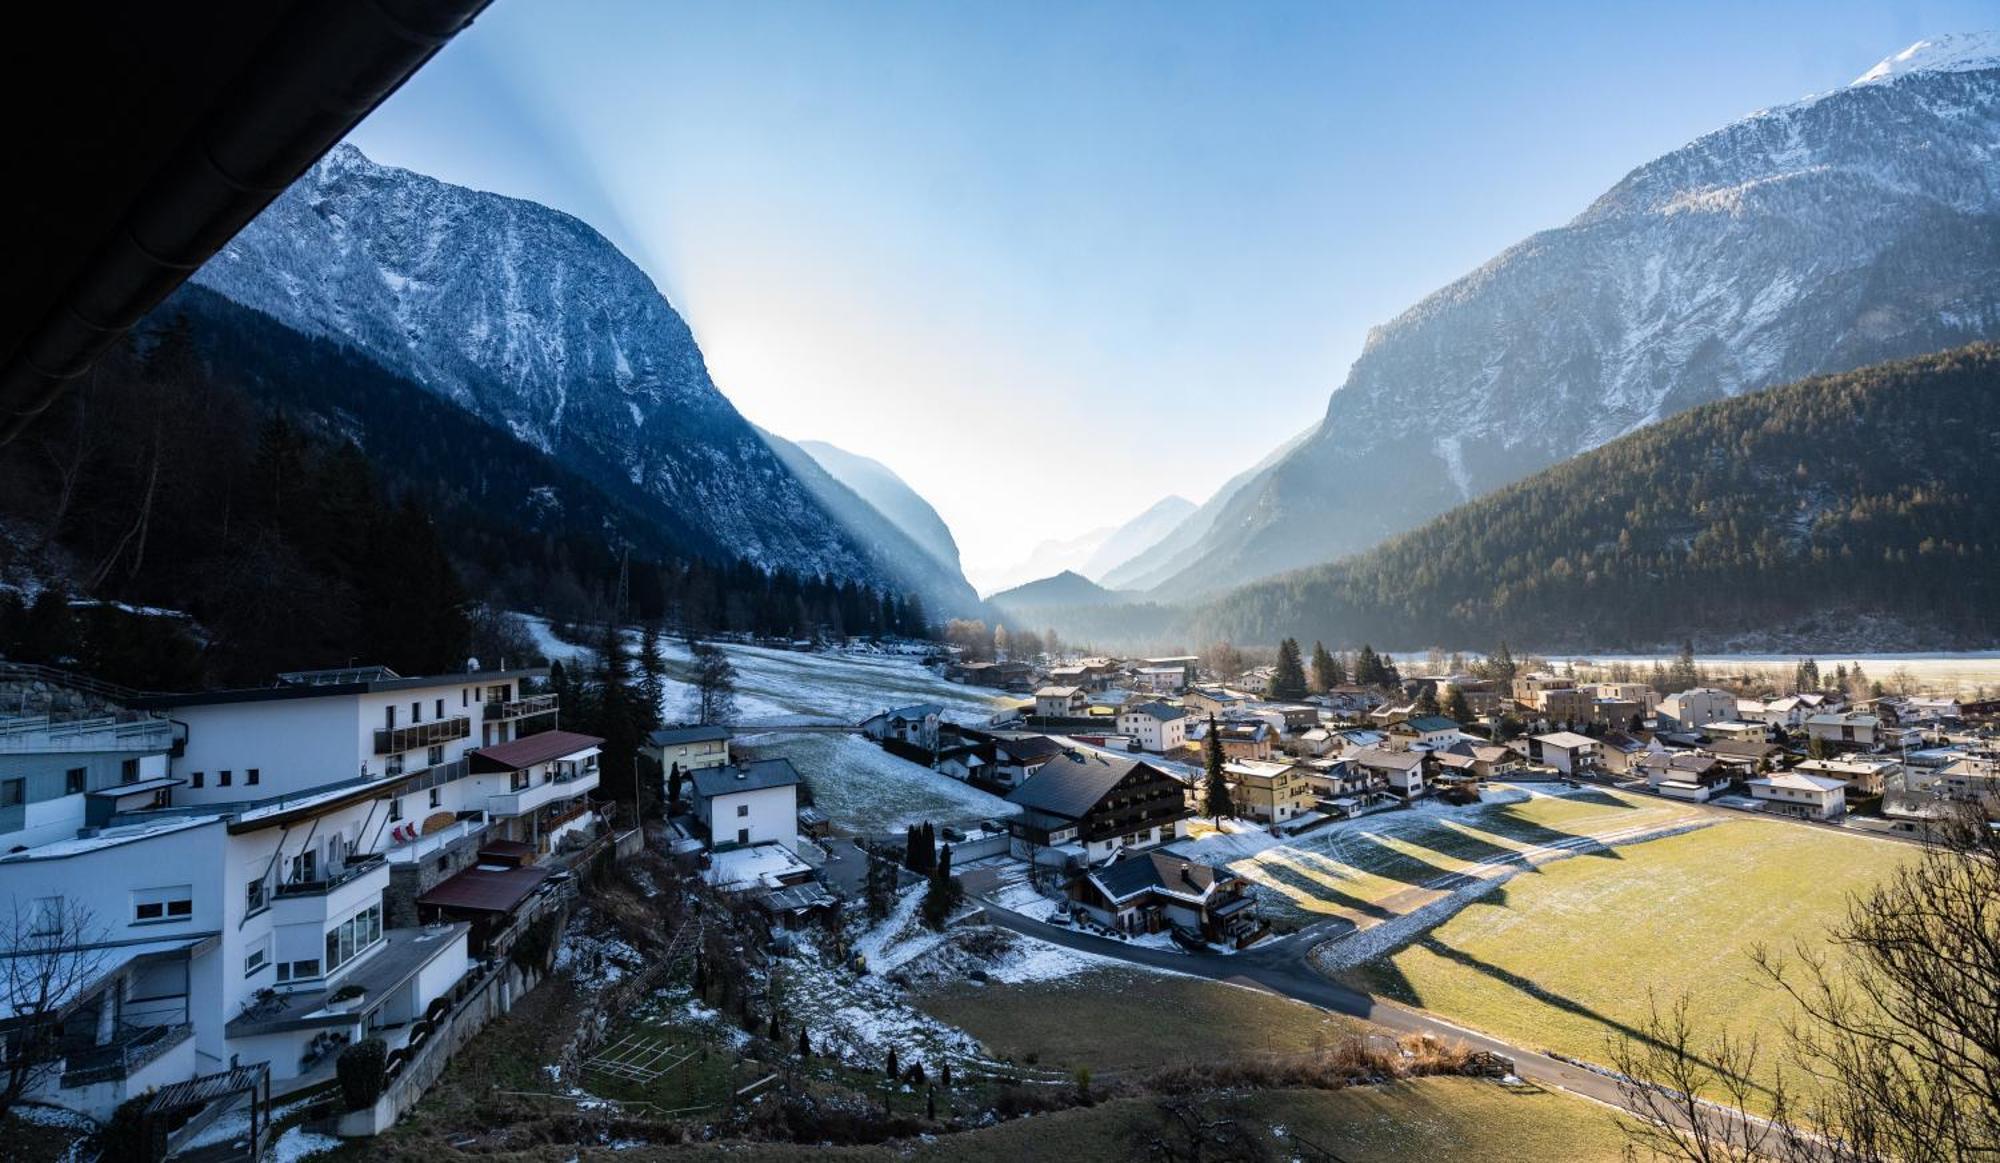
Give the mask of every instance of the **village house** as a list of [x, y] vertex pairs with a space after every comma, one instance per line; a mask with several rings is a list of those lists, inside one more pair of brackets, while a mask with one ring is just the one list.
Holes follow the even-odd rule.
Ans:
[[1605, 733], [1599, 740], [1599, 759], [1605, 771], [1616, 774], [1626, 774], [1634, 772], [1640, 760], [1651, 748], [1650, 744], [1623, 731], [1613, 730]]
[[1128, 855], [1075, 877], [1066, 891], [1075, 909], [1102, 926], [1133, 935], [1178, 929], [1203, 942], [1241, 948], [1260, 938], [1269, 927], [1256, 916], [1248, 880], [1228, 869], [1199, 863], [1164, 851]]
[[1441, 715], [1423, 715], [1404, 720], [1391, 726], [1386, 735], [1386, 745], [1390, 750], [1411, 751], [1427, 751], [1447, 748], [1460, 739], [1460, 723]]
[[1368, 712], [1367, 719], [1372, 725], [1385, 731], [1389, 727], [1406, 720], [1419, 713], [1417, 701], [1405, 701], [1403, 702], [1385, 702]]
[[1143, 751], [1162, 754], [1178, 750], [1186, 743], [1189, 717], [1183, 709], [1163, 702], [1153, 701], [1123, 707], [1116, 719], [1119, 733], [1132, 737]]
[[1576, 684], [1572, 678], [1545, 672], [1531, 672], [1514, 676], [1511, 685], [1511, 694], [1514, 702], [1521, 707], [1539, 710], [1542, 706], [1539, 696], [1546, 691], [1574, 689]]
[[1212, 716], [1222, 718], [1230, 715], [1245, 707], [1251, 700], [1246, 696], [1235, 692], [1213, 687], [1190, 688], [1182, 698], [1182, 705], [1199, 720]]
[[1006, 786], [1018, 785], [1033, 776], [1043, 765], [1066, 749], [1064, 744], [1045, 735], [1014, 735], [997, 737], [994, 741], [995, 758], [992, 773], [996, 782]]
[[1729, 692], [1713, 688], [1698, 687], [1668, 695], [1659, 701], [1656, 713], [1660, 720], [1660, 730], [1695, 730], [1717, 721], [1733, 720], [1737, 712], [1737, 697]]
[[1814, 714], [1804, 721], [1809, 738], [1840, 748], [1868, 749], [1875, 746], [1883, 724], [1879, 716], [1857, 712]]
[[1037, 689], [1034, 695], [1034, 714], [1041, 718], [1083, 718], [1088, 716], [1091, 704], [1090, 693], [1080, 686], [1069, 685], [1065, 686], [1047, 686]]
[[664, 779], [676, 767], [684, 773], [703, 768], [720, 766], [729, 762], [728, 743], [731, 736], [728, 728], [717, 725], [682, 725], [657, 729], [650, 733], [642, 750], [659, 765]]
[[1271, 760], [1232, 760], [1224, 763], [1224, 777], [1231, 787], [1231, 800], [1236, 815], [1268, 824], [1280, 824], [1312, 811], [1315, 795], [1305, 769], [1290, 762]]
[[1593, 701], [1611, 701], [1633, 703], [1641, 717], [1650, 717], [1657, 706], [1659, 699], [1657, 691], [1648, 682], [1622, 682], [1607, 681], [1585, 684], [1579, 688]]
[[1845, 815], [1845, 784], [1843, 780], [1789, 771], [1747, 780], [1746, 784], [1752, 796], [1766, 811], [1806, 819], [1833, 820]]
[[1341, 740], [1332, 729], [1325, 727], [1315, 727], [1299, 733], [1284, 742], [1289, 753], [1305, 758], [1323, 757], [1333, 753], [1341, 748]]
[[1771, 741], [1771, 728], [1761, 721], [1721, 720], [1704, 724], [1700, 730], [1712, 741], [1746, 742], [1762, 744]]
[[972, 741], [956, 736], [946, 737], [958, 740], [940, 747], [935, 763], [935, 771], [962, 782], [995, 779], [994, 767], [997, 751], [991, 741]]
[[1189, 670], [1184, 666], [1148, 665], [1136, 668], [1132, 673], [1131, 681], [1134, 688], [1147, 693], [1156, 694], [1178, 695], [1185, 691], [1189, 684]]
[[1530, 760], [1544, 764], [1568, 775], [1588, 774], [1600, 767], [1600, 746], [1597, 740], [1577, 733], [1564, 731], [1530, 737]]
[[[1278, 735], [1268, 722], [1257, 719], [1237, 719], [1213, 724], [1213, 728], [1220, 740], [1224, 757], [1232, 759], [1267, 760], [1273, 755]], [[1197, 721], [1188, 731], [1190, 744], [1205, 742], [1212, 724]]]
[[798, 846], [797, 823], [797, 788], [799, 776], [789, 759], [779, 757], [698, 770], [693, 775], [694, 816], [707, 831], [712, 848], [774, 843], [795, 852]]
[[1067, 749], [1043, 763], [1037, 772], [1005, 797], [1023, 810], [1007, 820], [1014, 856], [1043, 863], [1097, 863], [1122, 850], [1150, 847], [1184, 837], [1192, 814], [1182, 782], [1140, 760]]
[[1947, 765], [1939, 772], [1936, 787], [1945, 798], [1960, 802], [2000, 804], [2000, 757], [1993, 754], [1966, 755]]
[[1448, 747], [1431, 753], [1431, 757], [1442, 767], [1484, 780], [1503, 775], [1519, 766], [1519, 758], [1513, 750], [1503, 745], [1469, 739], [1461, 739]]
[[1903, 774], [1903, 765], [1890, 757], [1855, 754], [1834, 759], [1809, 759], [1799, 763], [1793, 770], [1809, 775], [1843, 780], [1850, 793], [1868, 796], [1883, 795], [1888, 779]]
[[1348, 755], [1348, 762], [1370, 782], [1389, 789], [1407, 801], [1422, 797], [1427, 791], [1425, 780], [1425, 755], [1420, 752], [1365, 748]]
[[878, 742], [892, 741], [927, 751], [936, 746], [943, 710], [940, 705], [925, 703], [884, 710], [869, 716], [859, 725], [865, 737]]
[[1704, 802], [1728, 785], [1732, 777], [1731, 772], [1712, 755], [1689, 751], [1651, 751], [1639, 759], [1636, 770], [1644, 776], [1649, 787], [1663, 796], [1695, 802]]

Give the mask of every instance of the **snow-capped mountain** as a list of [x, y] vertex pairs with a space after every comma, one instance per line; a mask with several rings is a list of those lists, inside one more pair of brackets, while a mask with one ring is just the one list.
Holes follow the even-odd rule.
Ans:
[[1185, 596], [1364, 549], [1454, 505], [1694, 404], [1806, 376], [2000, 336], [2000, 37], [1974, 34], [1920, 42], [1840, 89], [1744, 118], [1636, 169], [1565, 226], [1532, 236], [1374, 331], [1313, 437], [1231, 495], [1181, 569], [1154, 588], [1156, 596]]
[[827, 512], [715, 387], [688, 326], [644, 273], [588, 224], [539, 204], [454, 186], [420, 174], [374, 163], [350, 145], [334, 149], [195, 275], [194, 281], [306, 334], [343, 340], [390, 369], [543, 450], [586, 477], [640, 490], [679, 515], [704, 543], [688, 546], [690, 552], [739, 557], [763, 566], [900, 587], [905, 583]]

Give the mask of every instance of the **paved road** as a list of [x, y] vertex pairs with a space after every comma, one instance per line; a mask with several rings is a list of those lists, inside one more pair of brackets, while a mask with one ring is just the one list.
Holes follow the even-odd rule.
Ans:
[[1087, 953], [1270, 992], [1334, 1012], [1362, 1019], [1398, 1033], [1430, 1034], [1512, 1058], [1520, 1076], [1545, 1086], [1553, 1086], [1614, 1106], [1626, 1105], [1615, 1080], [1456, 1025], [1426, 1013], [1404, 1007], [1329, 979], [1312, 968], [1305, 957], [1312, 946], [1336, 934], [1325, 923], [1272, 942], [1234, 955], [1186, 953], [1133, 945], [1047, 924], [987, 901], [983, 903], [990, 921], [1028, 936]]

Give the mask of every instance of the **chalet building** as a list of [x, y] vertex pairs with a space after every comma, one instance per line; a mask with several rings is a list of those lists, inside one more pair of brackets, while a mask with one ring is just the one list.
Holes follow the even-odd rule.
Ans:
[[1147, 665], [1136, 668], [1132, 673], [1131, 680], [1134, 689], [1154, 694], [1178, 695], [1184, 692], [1189, 684], [1190, 669], [1179, 665]]
[[1630, 774], [1636, 771], [1642, 758], [1650, 752], [1651, 746], [1648, 742], [1622, 731], [1612, 730], [1605, 733], [1599, 740], [1599, 759], [1605, 770], [1614, 774]]
[[1224, 763], [1224, 778], [1231, 786], [1231, 799], [1236, 815], [1274, 825], [1290, 821], [1313, 810], [1316, 797], [1305, 769], [1291, 762], [1266, 760], [1231, 760]]
[[1504, 745], [1462, 739], [1446, 748], [1431, 752], [1431, 757], [1441, 769], [1447, 769], [1483, 780], [1505, 775], [1519, 765], [1519, 758], [1515, 752]]
[[1845, 784], [1842, 780], [1788, 771], [1746, 781], [1750, 793], [1765, 811], [1804, 819], [1835, 820], [1845, 815]]
[[1034, 714], [1041, 718], [1083, 718], [1088, 716], [1091, 704], [1090, 693], [1082, 686], [1045, 686], [1036, 691], [1034, 697]]
[[1727, 787], [1733, 778], [1731, 771], [1710, 754], [1688, 751], [1652, 751], [1639, 760], [1636, 770], [1643, 775], [1651, 789], [1666, 797], [1696, 802], [1704, 802]]
[[1125, 707], [1117, 715], [1118, 732], [1132, 738], [1142, 750], [1157, 754], [1165, 754], [1179, 749], [1185, 744], [1190, 720], [1184, 709], [1163, 702], [1151, 701]]
[[683, 774], [700, 769], [725, 765], [729, 762], [728, 744], [731, 737], [730, 729], [717, 725], [686, 725], [659, 728], [649, 734], [644, 750], [659, 766], [664, 776], [677, 766]]
[[1198, 721], [1213, 716], [1219, 719], [1232, 714], [1247, 706], [1251, 700], [1246, 695], [1216, 687], [1198, 687], [1189, 689], [1183, 697], [1182, 704]]
[[797, 799], [798, 773], [788, 759], [780, 757], [699, 770], [693, 774], [694, 815], [708, 832], [711, 847], [718, 849], [775, 842], [793, 852], [798, 848]]
[[[1272, 757], [1277, 741], [1277, 732], [1266, 721], [1254, 719], [1240, 719], [1220, 722], [1213, 726], [1220, 740], [1223, 753], [1226, 758], [1244, 760], [1266, 760]], [[1188, 732], [1190, 743], [1205, 743], [1210, 724], [1197, 721]]]
[[1460, 724], [1443, 715], [1423, 715], [1404, 720], [1391, 726], [1388, 731], [1386, 745], [1390, 750], [1411, 751], [1431, 751], [1449, 747], [1460, 739]]
[[1186, 823], [1192, 814], [1182, 782], [1142, 761], [1068, 749], [1044, 763], [1034, 775], [1006, 796], [1023, 810], [1008, 821], [1014, 855], [1047, 863], [1096, 863], [1126, 849], [1148, 848], [1186, 836]]
[[1051, 760], [1065, 752], [1066, 745], [1046, 735], [1018, 735], [998, 737], [994, 741], [995, 758], [992, 773], [996, 782], [1006, 786], [1019, 785], [1030, 778]]
[[1850, 794], [1877, 796], [1884, 794], [1888, 781], [1905, 773], [1903, 765], [1894, 758], [1856, 754], [1835, 759], [1809, 759], [1799, 763], [1793, 770], [1803, 774], [1842, 780]]
[[1192, 861], [1165, 851], [1128, 855], [1075, 877], [1066, 890], [1074, 908], [1105, 927], [1132, 934], [1158, 933], [1175, 928], [1204, 942], [1243, 948], [1266, 934], [1269, 926], [1257, 917], [1248, 881], [1229, 870]]
[[1398, 751], [1376, 748], [1364, 748], [1350, 754], [1347, 761], [1367, 780], [1388, 789], [1407, 801], [1422, 797], [1428, 790], [1425, 779], [1425, 756], [1423, 752]]
[[877, 712], [862, 721], [860, 726], [865, 737], [878, 742], [892, 741], [926, 750], [933, 748], [937, 743], [943, 708], [936, 704], [916, 704]]

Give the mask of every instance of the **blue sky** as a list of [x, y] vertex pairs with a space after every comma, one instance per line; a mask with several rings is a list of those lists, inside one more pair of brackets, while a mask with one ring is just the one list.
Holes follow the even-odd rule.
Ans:
[[500, 1], [354, 133], [352, 140], [377, 160], [556, 206], [590, 221], [649, 272], [694, 328], [718, 385], [751, 420], [789, 437], [823, 439], [886, 462], [928, 497], [954, 529], [974, 578], [1025, 556], [1033, 541], [1120, 522], [1172, 491], [1196, 500], [1320, 416], [1371, 328], [1535, 230], [1560, 225], [1633, 167], [1750, 111], [1839, 86], [1922, 36], [2000, 26], [2000, 3], [1177, 4]]

